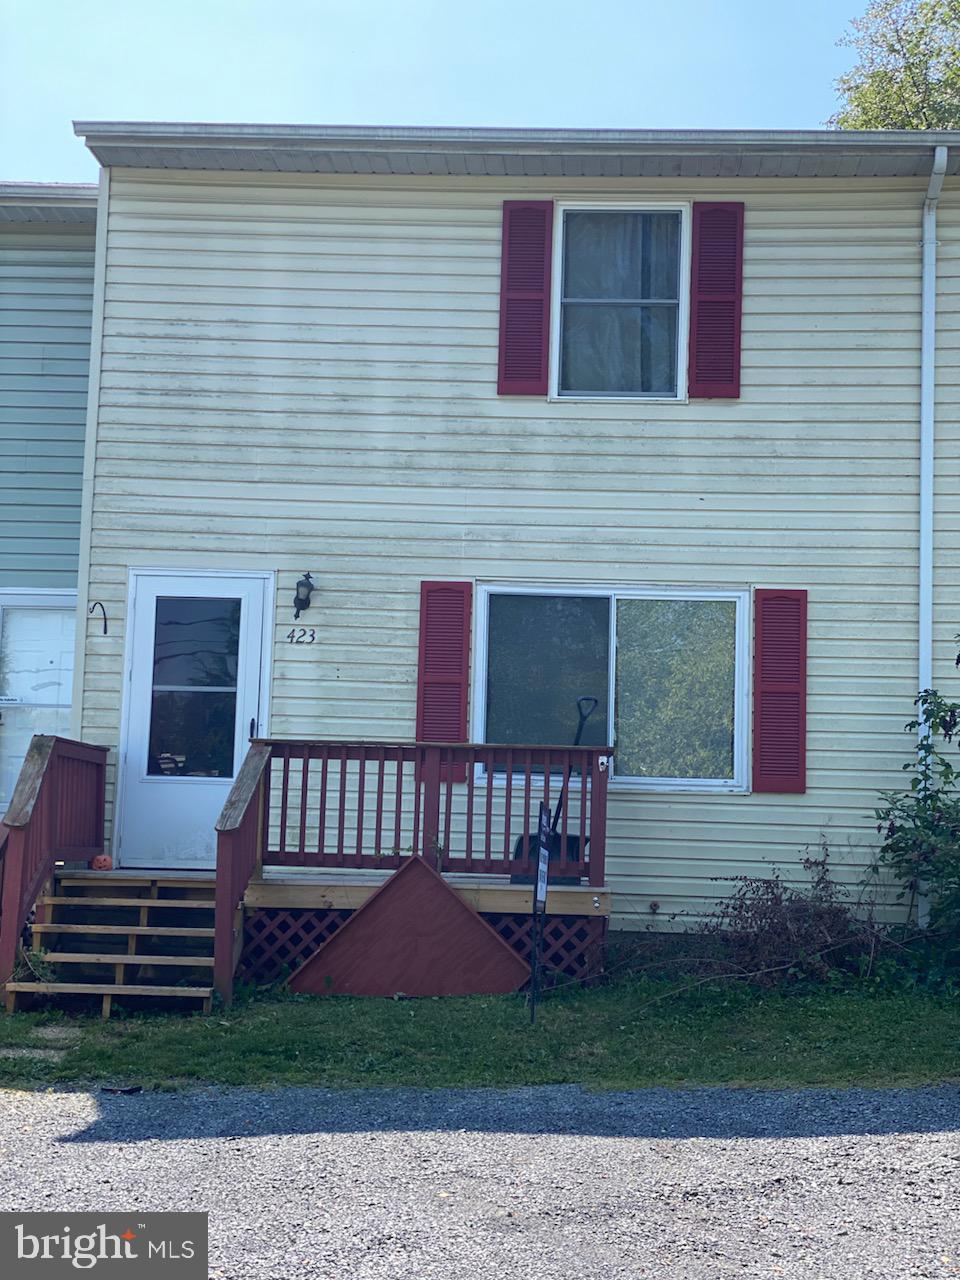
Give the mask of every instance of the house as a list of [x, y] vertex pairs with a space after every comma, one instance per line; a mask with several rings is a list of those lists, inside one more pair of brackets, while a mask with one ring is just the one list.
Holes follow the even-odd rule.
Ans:
[[[840, 873], [855, 884], [871, 858], [875, 793], [898, 784], [915, 690], [950, 680], [957, 626], [958, 305], [960, 133], [385, 129], [96, 123], [75, 126], [103, 167], [82, 536], [74, 739], [100, 751], [71, 766], [97, 777], [115, 869], [92, 890], [218, 901], [217, 985], [227, 995], [235, 966], [255, 980], [296, 968], [355, 917], [390, 874], [419, 852], [522, 954], [529, 943], [527, 832], [563, 791], [548, 917], [553, 963], [583, 973], [606, 927], [634, 929], [704, 914], [738, 874], [797, 869], [804, 850], [826, 841]], [[64, 848], [99, 848], [96, 806]], [[164, 906], [134, 906], [153, 951]], [[571, 745], [580, 698], [598, 700], [576, 751]], [[74, 872], [53, 897], [90, 894], [90, 873]]]
[[0, 491], [3, 509], [0, 515], [0, 814], [6, 811], [32, 734], [68, 734], [70, 723], [82, 473], [93, 287], [97, 187], [82, 185], [0, 183], [0, 423]]

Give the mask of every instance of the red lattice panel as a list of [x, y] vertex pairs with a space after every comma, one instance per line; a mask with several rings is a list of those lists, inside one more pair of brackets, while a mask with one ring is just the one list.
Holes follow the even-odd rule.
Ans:
[[271, 983], [285, 978], [311, 956], [354, 913], [350, 910], [261, 908], [247, 914], [244, 923], [244, 945], [237, 976], [240, 980], [261, 983]]
[[[349, 910], [261, 908], [250, 912], [245, 917], [244, 945], [237, 976], [239, 980], [267, 984], [283, 979], [305, 962], [353, 913]], [[541, 957], [545, 969], [575, 980], [592, 980], [603, 972], [603, 958], [607, 919], [576, 916], [546, 916], [544, 923]], [[530, 962], [531, 917], [526, 914], [482, 913], [483, 917], [525, 961]]]
[[[577, 916], [545, 916], [541, 945], [541, 963], [546, 970], [575, 980], [586, 980], [598, 977], [603, 972], [603, 956], [607, 923], [606, 919]], [[484, 918], [529, 964], [530, 960], [532, 922], [529, 915], [484, 913]]]

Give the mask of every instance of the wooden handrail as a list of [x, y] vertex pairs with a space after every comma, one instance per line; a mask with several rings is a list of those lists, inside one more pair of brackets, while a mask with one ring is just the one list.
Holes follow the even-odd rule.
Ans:
[[9, 828], [25, 827], [30, 821], [42, 788], [44, 777], [56, 744], [56, 738], [51, 736], [35, 735], [32, 739], [21, 767], [8, 810], [3, 818], [3, 824]]
[[258, 740], [251, 744], [215, 826], [216, 832], [226, 832], [238, 829], [242, 823], [247, 810], [257, 792], [260, 780], [271, 759], [271, 746], [264, 741]]
[[33, 736], [18, 778], [11, 803], [0, 827], [5, 843], [0, 877], [0, 982], [7, 981], [12, 973], [21, 934], [35, 900], [59, 858], [88, 859], [104, 850], [105, 767], [108, 748], [48, 735]]
[[369, 750], [381, 748], [413, 751], [419, 748], [428, 748], [452, 753], [456, 756], [472, 751], [483, 752], [526, 752], [539, 753], [573, 751], [599, 756], [612, 756], [615, 752], [613, 746], [559, 745], [499, 743], [447, 743], [428, 741], [373, 739], [313, 739], [260, 738], [251, 740], [251, 745], [266, 745], [272, 748], [287, 747], [307, 747], [311, 748], [330, 747]]

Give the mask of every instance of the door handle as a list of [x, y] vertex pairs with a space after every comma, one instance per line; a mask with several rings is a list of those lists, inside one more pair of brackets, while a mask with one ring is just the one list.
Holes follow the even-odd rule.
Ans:
[[252, 740], [256, 735], [256, 721], [255, 717], [251, 717], [249, 727], [249, 738]]

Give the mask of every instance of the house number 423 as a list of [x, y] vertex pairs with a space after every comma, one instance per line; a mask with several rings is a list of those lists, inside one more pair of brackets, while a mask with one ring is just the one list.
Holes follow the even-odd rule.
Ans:
[[286, 640], [292, 644], [313, 644], [316, 639], [316, 631], [312, 628], [298, 627], [300, 628], [293, 628], [286, 634]]

